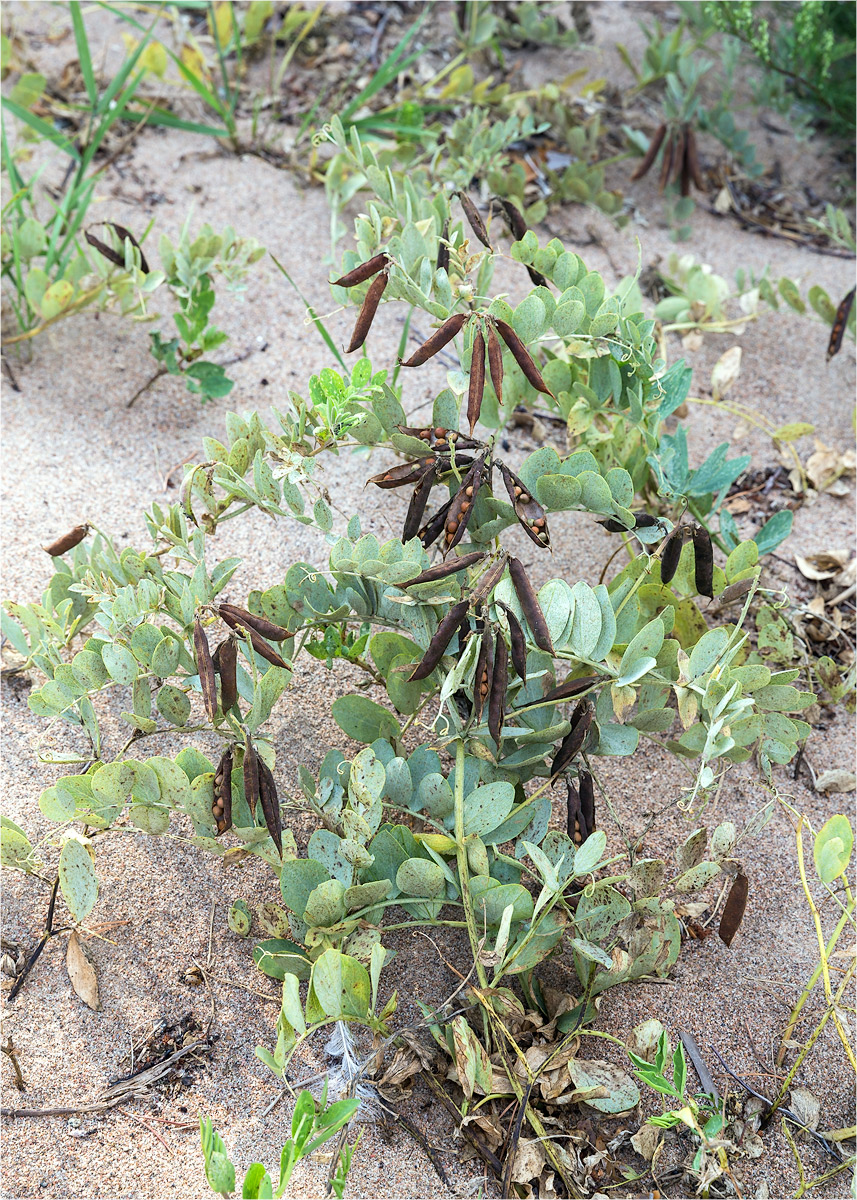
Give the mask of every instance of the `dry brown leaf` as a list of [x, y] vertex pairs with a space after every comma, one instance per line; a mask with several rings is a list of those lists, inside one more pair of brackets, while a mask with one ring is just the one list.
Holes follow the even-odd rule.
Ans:
[[727, 350], [720, 358], [713, 368], [711, 377], [712, 395], [715, 402], [725, 396], [732, 387], [740, 374], [742, 351], [741, 347], [736, 345]]
[[521, 1139], [518, 1143], [511, 1179], [515, 1183], [525, 1184], [534, 1178], [538, 1178], [546, 1163], [546, 1158], [540, 1139]]
[[806, 462], [806, 473], [815, 488], [820, 491], [841, 474], [853, 473], [857, 464], [857, 455], [850, 450], [842, 454], [822, 442], [818, 439], [814, 439], [815, 451]]
[[816, 777], [815, 783], [816, 791], [824, 793], [846, 793], [854, 791], [857, 786], [857, 777], [854, 772], [844, 769], [830, 769], [822, 772]]
[[850, 551], [845, 548], [837, 548], [805, 556], [795, 554], [795, 562], [801, 572], [806, 578], [816, 581], [828, 579], [838, 576], [849, 561]]
[[73, 988], [78, 997], [93, 1011], [100, 1011], [100, 1005], [96, 972], [80, 940], [76, 931], [70, 935], [67, 951], [67, 971]]

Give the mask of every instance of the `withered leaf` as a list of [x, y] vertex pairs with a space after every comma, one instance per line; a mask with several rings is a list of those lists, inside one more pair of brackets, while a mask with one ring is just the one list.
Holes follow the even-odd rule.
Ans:
[[452, 606], [440, 622], [425, 654], [409, 678], [410, 681], [418, 681], [428, 677], [440, 662], [447, 647], [453, 636], [466, 616], [469, 606], [469, 601], [463, 600]]
[[550, 654], [555, 654], [547, 623], [539, 604], [536, 593], [519, 559], [512, 557], [509, 561], [510, 576], [524, 615], [532, 633], [535, 644], [541, 649]]
[[740, 871], [736, 876], [727, 898], [719, 926], [718, 933], [722, 941], [729, 947], [742, 921], [746, 906], [748, 895], [748, 878]]
[[345, 352], [350, 353], [361, 347], [365, 341], [376, 313], [388, 281], [388, 276], [385, 270], [374, 279], [367, 292], [357, 318], [351, 340]]
[[73, 931], [69, 937], [66, 960], [68, 975], [74, 991], [79, 998], [93, 1011], [101, 1011], [97, 976], [93, 965], [81, 942], [77, 931]]

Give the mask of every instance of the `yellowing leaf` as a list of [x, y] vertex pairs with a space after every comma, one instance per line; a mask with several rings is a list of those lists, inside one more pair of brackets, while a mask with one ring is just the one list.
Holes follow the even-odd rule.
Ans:
[[782, 442], [792, 442], [797, 440], [814, 432], [814, 426], [806, 422], [796, 422], [784, 424], [771, 434], [774, 440]]
[[214, 18], [214, 26], [213, 28], [210, 12], [208, 20], [209, 28], [221, 48], [228, 46], [233, 36], [234, 28], [232, 9], [231, 5], [225, 0], [221, 0], [213, 6]]
[[204, 58], [197, 48], [186, 43], [181, 47], [180, 58], [182, 63], [187, 70], [201, 80], [205, 80], [207, 72]]
[[45, 292], [41, 300], [40, 309], [43, 319], [48, 320], [60, 314], [71, 303], [74, 292], [74, 286], [69, 280], [56, 280]]
[[163, 79], [168, 63], [168, 56], [165, 48], [159, 41], [153, 41], [146, 46], [139, 60], [142, 67]]

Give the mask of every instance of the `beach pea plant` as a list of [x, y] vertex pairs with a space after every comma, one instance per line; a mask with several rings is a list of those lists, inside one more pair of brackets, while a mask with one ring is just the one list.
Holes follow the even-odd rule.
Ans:
[[[664, 437], [663, 423], [688, 394], [690, 370], [658, 360], [652, 322], [627, 306], [576, 254], [517, 227], [510, 256], [528, 268], [532, 288], [516, 307], [490, 290], [500, 233], [465, 190], [422, 195], [405, 176], [371, 171], [371, 154], [354, 134], [344, 143], [377, 187], [333, 286], [337, 299], [359, 306], [346, 354], [362, 352], [348, 371], [326, 368], [264, 418], [257, 412], [227, 414], [225, 440], [205, 439], [203, 460], [188, 467], [179, 503], [146, 511], [147, 541], [119, 552], [105, 532], [82, 525], [46, 548], [55, 570], [40, 603], [5, 605], [2, 628], [21, 669], [43, 676], [27, 701], [34, 713], [69, 731], [68, 749], [41, 756], [69, 768], [38, 799], [47, 830], [38, 840], [4, 817], [3, 864], [55, 878], [75, 925], [87, 920], [98, 898], [97, 860], [115, 833], [180, 837], [217, 856], [249, 851], [269, 864], [279, 884], [278, 900], [233, 906], [229, 923], [238, 934], [262, 928], [253, 959], [284, 987], [274, 1046], [257, 1053], [280, 1076], [298, 1044], [326, 1023], [361, 1024], [387, 1038], [397, 1005], [380, 980], [393, 929], [447, 926], [466, 936], [484, 1017], [481, 1031], [437, 1027], [473, 1094], [506, 1023], [522, 1017], [520, 995], [540, 1000], [539, 965], [552, 956], [573, 970], [573, 1004], [564, 1026], [570, 1035], [598, 1011], [593, 999], [610, 987], [669, 969], [680, 949], [677, 902], [739, 872], [735, 826], [699, 827], [681, 848], [675, 869], [640, 856], [636, 844], [612, 846], [598, 823], [604, 759], [631, 756], [645, 739], [686, 766], [687, 787], [674, 801], [697, 812], [730, 764], [756, 758], [766, 776], [791, 759], [810, 727], [795, 716], [814, 699], [792, 686], [799, 672], [748, 662], [746, 619], [760, 581], [759, 544], [739, 541], [719, 562], [706, 523], [741, 468], [722, 447], [691, 471]], [[382, 691], [383, 702], [349, 689], [331, 705], [344, 742], [286, 781], [274, 753], [275, 709], [303, 652], [328, 662], [342, 657]], [[230, 584], [241, 560], [216, 555], [219, 525], [256, 508], [279, 524], [310, 524], [327, 539], [326, 562], [293, 562], [273, 586], [236, 595]], [[600, 523], [627, 558], [606, 583], [550, 574], [550, 551], [562, 545], [558, 514], [570, 509]], [[354, 450], [375, 455], [368, 482], [397, 531], [386, 541], [363, 531], [359, 513], [340, 519], [331, 496], [334, 460]], [[416, 312], [427, 333], [393, 376], [364, 350], [378, 307], [392, 302]], [[568, 444], [515, 455], [508, 416], [518, 404], [547, 406], [567, 421]], [[409, 415], [413, 375], [443, 351], [449, 368], [427, 415]], [[103, 727], [104, 700], [121, 695], [127, 736], [118, 746]], [[713, 597], [742, 602], [734, 622], [709, 629], [703, 606]], [[316, 827], [300, 854], [287, 815], [310, 814]], [[187, 739], [174, 756], [145, 753], [162, 734]]]

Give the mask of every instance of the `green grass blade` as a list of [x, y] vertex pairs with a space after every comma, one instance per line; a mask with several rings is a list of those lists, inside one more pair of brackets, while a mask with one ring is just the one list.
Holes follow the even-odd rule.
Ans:
[[55, 130], [53, 126], [22, 107], [7, 97], [2, 97], [2, 107], [12, 113], [15, 117], [34, 130], [41, 137], [51, 142], [66, 153], [77, 163], [81, 163], [81, 157], [78, 151], [67, 138]]
[[406, 69], [419, 55], [419, 50], [414, 51], [403, 61], [399, 61], [408, 44], [421, 28], [428, 16], [427, 10], [405, 34], [381, 65], [370, 81], [340, 114], [343, 124], [347, 124], [353, 115], [360, 107], [391, 82], [399, 71]]
[[90, 105], [97, 106], [98, 93], [85, 26], [81, 12], [79, 0], [72, 0], [69, 6], [77, 49], [80, 68]]
[[[148, 124], [167, 127], [214, 137], [229, 137], [229, 132], [224, 126], [218, 127], [184, 120], [161, 108], [155, 107], [148, 118]], [[126, 115], [131, 119], [141, 119], [145, 114], [137, 110], [128, 109]]]
[[328, 348], [344, 371], [349, 374], [350, 369], [321, 319], [317, 314], [287, 270], [269, 250], [272, 259], [276, 266], [295, 290], [304, 304], [308, 313]]

